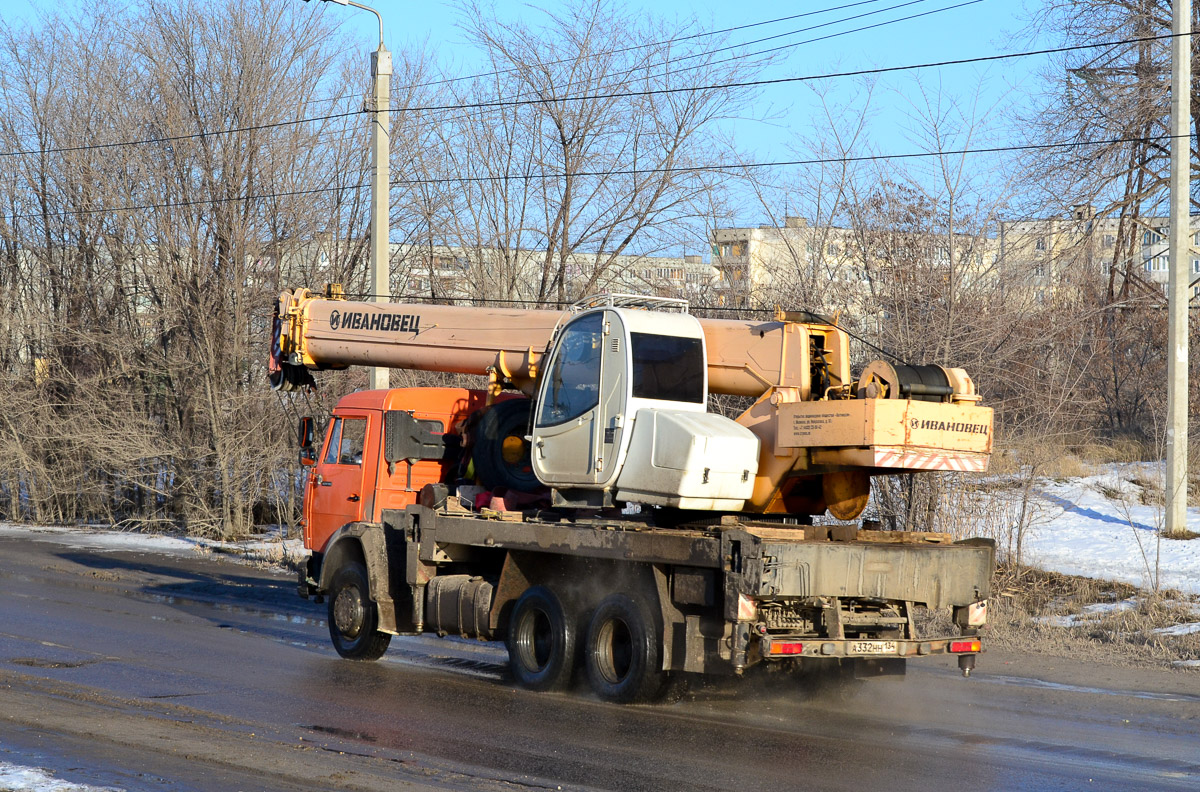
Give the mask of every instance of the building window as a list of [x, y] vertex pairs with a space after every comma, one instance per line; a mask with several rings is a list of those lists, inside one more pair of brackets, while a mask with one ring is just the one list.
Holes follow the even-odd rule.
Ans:
[[1162, 239], [1161, 234], [1148, 230], [1143, 233], [1143, 238], [1142, 243], [1144, 247], [1160, 243]]
[[1192, 270], [1193, 274], [1200, 274], [1200, 259], [1192, 259]]
[[1043, 304], [1045, 301], [1045, 290], [1041, 289], [1038, 289], [1035, 295], [1035, 299], [1038, 304]]
[[1103, 236], [1103, 240], [1102, 244], [1104, 248], [1112, 248], [1115, 244], [1115, 235], [1110, 234], [1106, 234]]
[[1033, 274], [1036, 276], [1041, 277], [1045, 275], [1045, 265], [1039, 263], [1034, 266], [1033, 270]]
[[1036, 240], [1035, 245], [1035, 249], [1041, 251], [1046, 250], [1046, 242], [1045, 237], [1039, 236]]

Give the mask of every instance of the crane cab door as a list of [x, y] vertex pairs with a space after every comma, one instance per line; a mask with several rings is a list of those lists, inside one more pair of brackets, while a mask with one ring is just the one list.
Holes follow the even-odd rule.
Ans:
[[372, 422], [368, 413], [358, 414], [339, 414], [332, 422], [325, 445], [309, 478], [306, 501], [308, 546], [314, 549], [322, 549], [328, 537], [343, 525], [363, 519], [365, 505], [372, 500], [371, 495], [374, 485], [374, 473], [370, 463], [376, 459], [367, 442]]
[[614, 481], [622, 438], [627, 386], [623, 324], [617, 312], [605, 310], [585, 313], [566, 325], [559, 337], [542, 379], [533, 431], [533, 467], [538, 478], [549, 486], [602, 488]]

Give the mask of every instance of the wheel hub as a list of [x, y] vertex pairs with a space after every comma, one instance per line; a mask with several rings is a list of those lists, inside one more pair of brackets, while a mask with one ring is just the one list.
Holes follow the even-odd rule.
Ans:
[[333, 604], [333, 613], [335, 625], [340, 632], [350, 638], [354, 638], [361, 632], [364, 616], [364, 610], [361, 596], [357, 589], [351, 588], [345, 588], [338, 592]]

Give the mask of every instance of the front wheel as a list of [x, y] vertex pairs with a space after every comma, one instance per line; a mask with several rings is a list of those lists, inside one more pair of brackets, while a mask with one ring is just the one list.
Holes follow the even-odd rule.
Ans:
[[365, 567], [359, 561], [350, 561], [335, 572], [328, 596], [328, 625], [332, 642], [338, 654], [347, 659], [370, 661], [382, 657], [390, 642], [391, 636], [378, 630], [378, 613], [374, 602], [370, 599], [368, 581]]
[[667, 677], [661, 666], [660, 644], [653, 619], [646, 607], [624, 594], [612, 594], [600, 603], [591, 619], [586, 640], [585, 665], [591, 687], [601, 698], [618, 703], [644, 702], [659, 699], [667, 690]]

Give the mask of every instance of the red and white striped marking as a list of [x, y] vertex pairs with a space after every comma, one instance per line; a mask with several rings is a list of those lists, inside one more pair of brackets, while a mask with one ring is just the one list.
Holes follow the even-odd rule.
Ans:
[[939, 470], [965, 472], [985, 472], [987, 468], [987, 457], [972, 455], [968, 456], [935, 452], [907, 451], [895, 449], [876, 449], [874, 460], [875, 466], [882, 467], [925, 470]]

